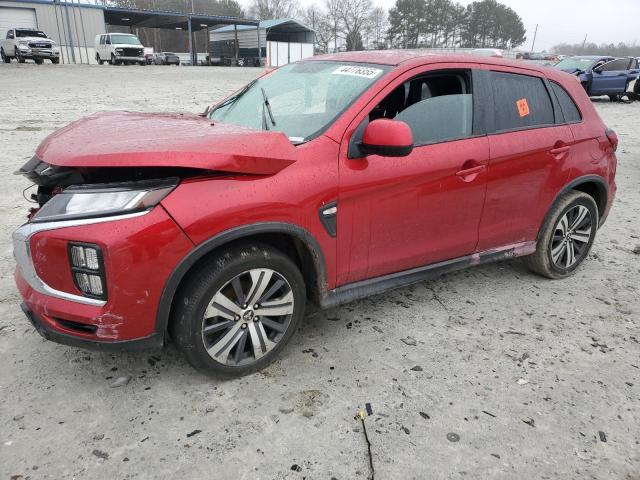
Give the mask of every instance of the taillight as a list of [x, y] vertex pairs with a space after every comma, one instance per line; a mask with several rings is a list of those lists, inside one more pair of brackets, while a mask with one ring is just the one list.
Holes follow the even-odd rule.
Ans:
[[102, 299], [106, 299], [106, 280], [104, 266], [101, 249], [97, 245], [89, 244], [69, 243], [68, 249], [70, 264], [74, 281], [76, 285], [83, 294], [88, 297]]
[[612, 128], [607, 128], [605, 131], [606, 136], [610, 143], [614, 152], [617, 150], [619, 141], [617, 135], [614, 130], [610, 129]]

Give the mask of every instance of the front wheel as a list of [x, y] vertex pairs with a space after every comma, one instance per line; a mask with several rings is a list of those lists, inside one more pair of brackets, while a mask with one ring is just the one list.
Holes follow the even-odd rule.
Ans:
[[0, 56], [3, 62], [5, 63], [9, 63], [11, 62], [11, 58], [7, 56], [6, 55], [3, 49], [0, 49]]
[[34, 62], [38, 65], [40, 65], [44, 63], [44, 60], [42, 59], [34, 59]]
[[17, 50], [18, 49], [14, 50], [14, 55], [18, 62], [19, 63], [25, 63], [25, 59], [24, 57], [20, 55], [19, 51]]
[[192, 272], [176, 296], [175, 307], [170, 330], [171, 336], [192, 366], [205, 372], [237, 376], [247, 374], [264, 368], [274, 360], [290, 339], [304, 315], [306, 297], [304, 281], [295, 263], [280, 251], [264, 244], [246, 244], [233, 247], [210, 258]]
[[551, 210], [538, 238], [537, 249], [535, 253], [524, 258], [525, 264], [534, 272], [552, 279], [564, 278], [573, 274], [587, 256], [593, 244], [597, 230], [599, 221], [598, 209], [593, 197], [585, 193], [577, 191], [570, 191], [562, 196], [559, 201]]
[[60, 61], [59, 58], [52, 58], [51, 60], [52, 64], [56, 65], [59, 64]]

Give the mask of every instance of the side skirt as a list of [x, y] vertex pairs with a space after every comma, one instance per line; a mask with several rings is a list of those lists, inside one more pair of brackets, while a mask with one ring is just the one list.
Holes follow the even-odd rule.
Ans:
[[531, 241], [510, 245], [496, 249], [489, 250], [462, 257], [408, 270], [348, 284], [339, 287], [326, 293], [320, 303], [320, 308], [328, 308], [363, 298], [389, 290], [434, 278], [443, 274], [473, 266], [529, 255], [536, 251], [536, 241]]

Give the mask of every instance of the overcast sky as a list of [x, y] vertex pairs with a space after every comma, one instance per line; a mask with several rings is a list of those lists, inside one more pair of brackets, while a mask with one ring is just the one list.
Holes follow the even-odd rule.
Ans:
[[[527, 41], [521, 48], [530, 49], [536, 24], [539, 24], [535, 50], [548, 50], [553, 46], [561, 42], [574, 43], [581, 43], [584, 39], [585, 34], [588, 34], [588, 40], [597, 43], [617, 43], [623, 41], [627, 43], [640, 43], [640, 0], [500, 0], [515, 10], [521, 17], [527, 30]], [[395, 4], [395, 0], [372, 0], [375, 5], [383, 6], [387, 10]], [[324, 0], [299, 0], [300, 5], [322, 4]], [[473, 0], [457, 0], [465, 6]], [[251, 0], [241, 0], [246, 7]]]

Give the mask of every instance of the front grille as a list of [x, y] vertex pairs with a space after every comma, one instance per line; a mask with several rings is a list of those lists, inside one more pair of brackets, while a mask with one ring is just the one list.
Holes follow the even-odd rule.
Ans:
[[131, 57], [143, 56], [143, 51], [142, 49], [132, 48], [122, 48], [122, 56]]
[[31, 42], [27, 45], [31, 48], [48, 49], [52, 48], [51, 47], [51, 44], [47, 43], [33, 42]]

